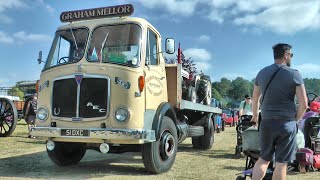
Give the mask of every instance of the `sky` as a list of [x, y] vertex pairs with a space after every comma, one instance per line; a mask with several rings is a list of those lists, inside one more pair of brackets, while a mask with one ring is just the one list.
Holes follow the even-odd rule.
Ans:
[[[198, 69], [211, 76], [212, 81], [219, 81], [223, 76], [231, 80], [240, 77], [250, 80], [254, 78], [260, 69], [273, 63], [272, 46], [277, 43], [287, 43], [291, 45], [293, 54], [292, 68], [299, 70], [303, 78], [320, 78], [320, 63], [319, 59], [320, 47], [320, 0], [197, 0], [89, 0], [0, 0], [0, 87], [10, 87], [15, 85], [17, 81], [26, 80], [36, 80], [40, 78], [40, 74], [44, 64], [37, 64], [39, 50], [43, 51], [43, 59], [46, 59], [57, 27], [64, 24], [60, 22], [60, 12], [101, 7], [132, 3], [134, 7], [133, 17], [141, 17], [150, 22], [162, 35], [162, 39], [169, 38], [174, 38], [176, 43], [180, 43], [184, 54], [194, 60]], [[165, 55], [170, 59], [176, 55]]]

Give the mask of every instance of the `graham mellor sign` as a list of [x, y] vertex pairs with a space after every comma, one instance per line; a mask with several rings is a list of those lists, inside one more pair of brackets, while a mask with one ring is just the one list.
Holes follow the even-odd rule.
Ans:
[[68, 22], [84, 20], [100, 18], [112, 17], [131, 16], [134, 11], [134, 7], [130, 4], [125, 4], [127, 5], [112, 6], [108, 7], [104, 7], [92, 9], [87, 9], [74, 11], [70, 11], [61, 13], [60, 17], [60, 21], [63, 22]]

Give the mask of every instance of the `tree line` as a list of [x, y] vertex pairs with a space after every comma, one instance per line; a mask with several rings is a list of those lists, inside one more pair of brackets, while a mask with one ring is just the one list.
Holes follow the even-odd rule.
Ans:
[[[212, 85], [212, 97], [220, 101], [221, 102], [223, 107], [227, 107], [234, 108], [238, 107], [240, 102], [244, 100], [244, 96], [247, 94], [251, 95], [253, 91], [254, 83], [255, 79], [254, 79], [250, 81], [245, 79], [241, 77], [237, 77], [236, 79], [232, 80], [232, 81], [226, 78], [220, 78], [222, 79], [218, 82], [213, 82]], [[303, 78], [307, 93], [311, 92], [320, 95], [320, 79], [314, 78]]]

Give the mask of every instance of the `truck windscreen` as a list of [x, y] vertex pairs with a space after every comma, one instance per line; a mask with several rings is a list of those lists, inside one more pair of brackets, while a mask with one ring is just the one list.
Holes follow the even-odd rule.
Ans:
[[136, 67], [140, 65], [140, 61], [141, 37], [141, 29], [139, 25], [133, 24], [121, 24], [117, 25], [103, 25], [98, 27], [93, 31], [86, 58], [87, 58], [87, 61], [95, 63], [109, 63], [122, 65], [127, 66]]
[[87, 41], [88, 35], [88, 30], [87, 28], [83, 28], [73, 29], [69, 28], [69, 29], [57, 31], [50, 51], [45, 65], [44, 70], [52, 67], [77, 62], [81, 60], [84, 54], [85, 50], [85, 46]]

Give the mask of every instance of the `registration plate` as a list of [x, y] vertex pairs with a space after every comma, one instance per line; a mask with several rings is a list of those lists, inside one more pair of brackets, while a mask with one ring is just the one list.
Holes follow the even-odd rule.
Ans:
[[61, 131], [61, 135], [64, 136], [89, 136], [89, 130], [72, 129], [71, 129], [62, 129]]

